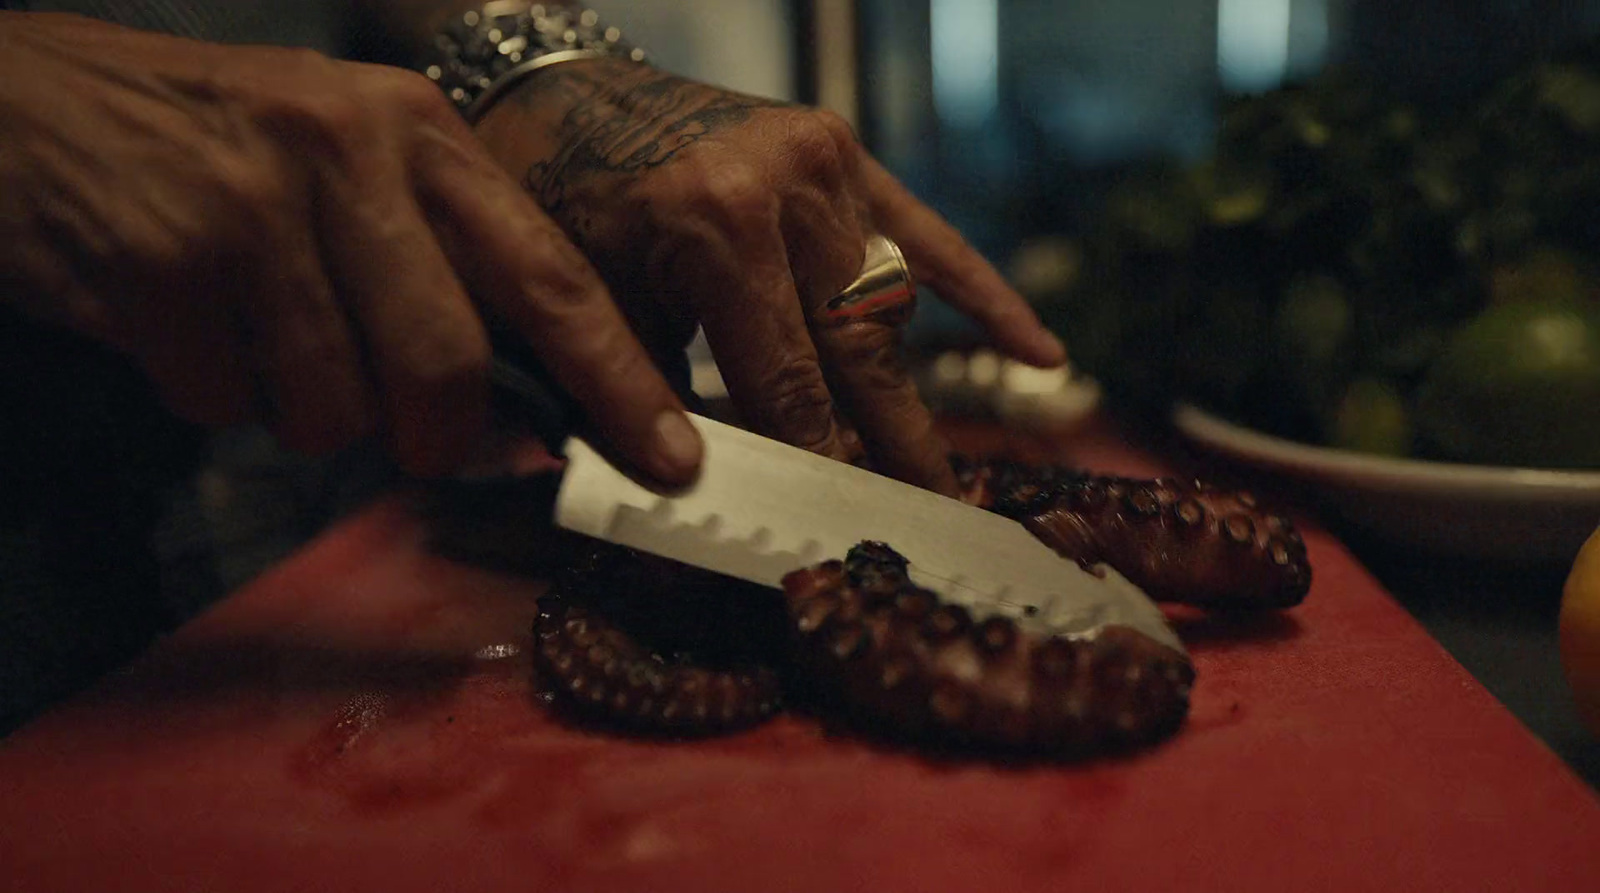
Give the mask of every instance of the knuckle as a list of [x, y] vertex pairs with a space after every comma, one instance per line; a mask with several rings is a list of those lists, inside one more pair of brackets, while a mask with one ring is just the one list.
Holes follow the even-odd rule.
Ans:
[[899, 329], [870, 319], [852, 323], [836, 330], [838, 334], [830, 343], [831, 352], [841, 363], [852, 366], [863, 366], [880, 362], [896, 353], [899, 341]]
[[429, 79], [418, 73], [398, 68], [387, 67], [382, 69], [383, 87], [386, 93], [395, 106], [413, 116], [427, 121], [456, 120], [456, 113], [441, 90]]
[[316, 97], [309, 97], [300, 101], [304, 112], [306, 121], [317, 135], [336, 143], [360, 137], [369, 126], [369, 112], [354, 96], [340, 92], [332, 92]]
[[362, 140], [369, 127], [368, 112], [354, 97], [338, 91], [329, 92], [286, 99], [272, 109], [272, 119], [301, 144], [322, 155], [341, 155], [350, 146]]
[[328, 77], [340, 64], [324, 53], [307, 47], [298, 47], [287, 46], [274, 48], [270, 50], [278, 55], [277, 61], [279, 70], [287, 74], [320, 78]]
[[574, 246], [560, 238], [550, 238], [533, 244], [526, 249], [529, 264], [537, 279], [524, 290], [534, 297], [535, 306], [549, 313], [563, 315], [568, 311], [588, 306], [595, 294], [598, 279], [591, 272], [587, 262]]
[[171, 277], [193, 278], [237, 268], [240, 263], [259, 260], [261, 234], [271, 224], [271, 207], [278, 195], [268, 176], [245, 165], [222, 163], [196, 173], [186, 200], [173, 202], [137, 229], [129, 242], [129, 250], [142, 269], [162, 280], [171, 281]]
[[286, 186], [270, 167], [242, 159], [235, 159], [218, 165], [213, 172], [213, 189], [229, 220], [258, 232], [269, 216], [269, 209], [283, 198]]
[[900, 347], [900, 333], [896, 327], [870, 322], [862, 322], [841, 330], [830, 342], [830, 355], [836, 364], [846, 370], [859, 387], [875, 391], [895, 391], [906, 387], [911, 381]]
[[408, 370], [412, 385], [425, 393], [435, 395], [465, 393], [487, 378], [491, 362], [491, 351], [487, 340], [479, 334], [449, 334], [441, 333], [420, 344]]
[[825, 109], [815, 109], [813, 115], [813, 120], [825, 130], [835, 150], [841, 155], [853, 154], [859, 149], [860, 141], [854, 129], [844, 117], [835, 112]]
[[[558, 351], [572, 372], [586, 381], [587, 396], [639, 393], [641, 384], [662, 374], [647, 352], [640, 349], [630, 330], [624, 325], [597, 327], [583, 338], [573, 340]], [[606, 399], [609, 409], [622, 410], [625, 400]]]
[[794, 445], [814, 451], [826, 444], [832, 429], [832, 400], [819, 366], [815, 363], [797, 359], [785, 363], [776, 369], [763, 390], [763, 414], [776, 429], [784, 432]]
[[[291, 385], [304, 380], [306, 370], [319, 370], [330, 377], [320, 396], [326, 399], [342, 390], [337, 379], [347, 366], [347, 354], [341, 332], [329, 326], [316, 324], [307, 319], [300, 319], [290, 323], [271, 326], [258, 333], [257, 338], [262, 342], [264, 357], [261, 362], [273, 378]], [[277, 308], [282, 316], [295, 317], [311, 288], [293, 280], [286, 280], [283, 298], [288, 306]]]
[[830, 208], [823, 206], [813, 210], [806, 226], [807, 237], [790, 248], [794, 258], [792, 265], [796, 286], [814, 317], [824, 313], [827, 301], [848, 286], [861, 272], [865, 254], [864, 239], [858, 226], [852, 221], [830, 212]]
[[341, 154], [368, 139], [374, 126], [374, 110], [359, 82], [348, 77], [346, 72], [337, 68], [340, 64], [312, 50], [283, 50], [286, 75], [281, 81], [286, 84], [320, 84], [319, 89], [276, 89], [253, 97], [255, 115], [262, 124], [290, 143], [292, 148], [324, 155]]
[[764, 223], [773, 219], [777, 211], [777, 198], [763, 176], [752, 166], [741, 164], [732, 164], [710, 169], [704, 178], [703, 204], [720, 223], [731, 228], [740, 229]]
[[789, 133], [790, 151], [800, 169], [810, 173], [820, 174], [827, 180], [837, 179], [843, 169], [840, 146], [834, 134], [819, 115], [807, 115], [793, 120]]

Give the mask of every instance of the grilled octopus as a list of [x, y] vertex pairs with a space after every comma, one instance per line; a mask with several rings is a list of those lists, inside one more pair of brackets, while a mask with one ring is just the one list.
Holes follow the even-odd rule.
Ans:
[[1311, 578], [1304, 543], [1287, 517], [1265, 510], [1250, 493], [1171, 478], [1147, 480], [1095, 475], [1072, 469], [1028, 466], [1004, 461], [975, 462], [954, 458], [964, 500], [1018, 521], [1062, 556], [1087, 567], [1102, 563], [1112, 566], [1154, 599], [1217, 609], [1293, 608], [1306, 596]]
[[[1065, 757], [1137, 747], [1160, 740], [1182, 726], [1195, 673], [1186, 656], [1130, 628], [1109, 626], [1092, 638], [1068, 638], [1001, 616], [980, 617], [913, 583], [892, 544], [861, 543], [845, 557], [789, 574], [781, 599], [758, 587], [616, 547], [585, 543], [582, 557], [559, 569], [534, 624], [533, 660], [540, 683], [553, 704], [577, 716], [635, 733], [677, 736], [717, 734], [758, 724], [789, 703], [844, 717], [875, 732], [918, 743]], [[1184, 602], [1216, 611], [1292, 608], [1305, 597], [1312, 577], [1304, 545], [1290, 521], [1261, 507], [1249, 494], [1169, 479], [1142, 481], [1066, 469], [954, 458], [965, 501], [1016, 520], [1067, 559], [1089, 568], [1107, 564], [1158, 601]]]

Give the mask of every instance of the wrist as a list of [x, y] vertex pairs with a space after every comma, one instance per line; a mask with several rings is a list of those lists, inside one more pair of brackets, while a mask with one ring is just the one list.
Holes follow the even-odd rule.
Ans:
[[530, 170], [559, 158], [575, 131], [584, 129], [584, 120], [597, 121], [606, 114], [603, 107], [607, 105], [598, 85], [613, 83], [643, 66], [621, 59], [587, 59], [564, 63], [520, 80], [471, 125], [481, 141], [504, 169], [520, 178], [528, 174]]
[[648, 65], [625, 58], [598, 57], [571, 60], [519, 79], [505, 88], [494, 103], [471, 123], [479, 133], [493, 132], [507, 126], [532, 130], [555, 138], [592, 126], [619, 104], [626, 104], [628, 94], [641, 85], [669, 75]]

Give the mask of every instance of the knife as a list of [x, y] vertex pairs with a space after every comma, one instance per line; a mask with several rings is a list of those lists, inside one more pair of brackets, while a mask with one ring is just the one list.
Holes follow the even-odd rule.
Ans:
[[983, 616], [1002, 615], [1039, 634], [1089, 637], [1108, 625], [1129, 626], [1182, 653], [1183, 647], [1158, 607], [1137, 587], [1109, 567], [1088, 571], [1056, 554], [1018, 523], [994, 513], [692, 413], [688, 415], [705, 442], [704, 460], [698, 480], [683, 490], [658, 493], [627, 476], [582, 437], [570, 434], [573, 408], [540, 372], [497, 359], [491, 377], [500, 405], [513, 410], [566, 462], [554, 500], [553, 523], [567, 530], [768, 587], [779, 588], [788, 572], [843, 556], [864, 539], [884, 542], [908, 559], [912, 581]]

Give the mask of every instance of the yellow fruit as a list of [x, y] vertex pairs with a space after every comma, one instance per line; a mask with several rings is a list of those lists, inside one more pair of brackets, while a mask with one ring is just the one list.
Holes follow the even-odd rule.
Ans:
[[1600, 468], [1600, 414], [1590, 408], [1600, 404], [1600, 309], [1563, 302], [1522, 301], [1492, 307], [1454, 332], [1430, 368], [1418, 392], [1414, 419], [1419, 433], [1450, 458], [1466, 462], [1570, 468]]
[[1565, 675], [1581, 716], [1595, 734], [1600, 736], [1600, 529], [1596, 529], [1581, 549], [1565, 583], [1559, 619], [1559, 647]]

